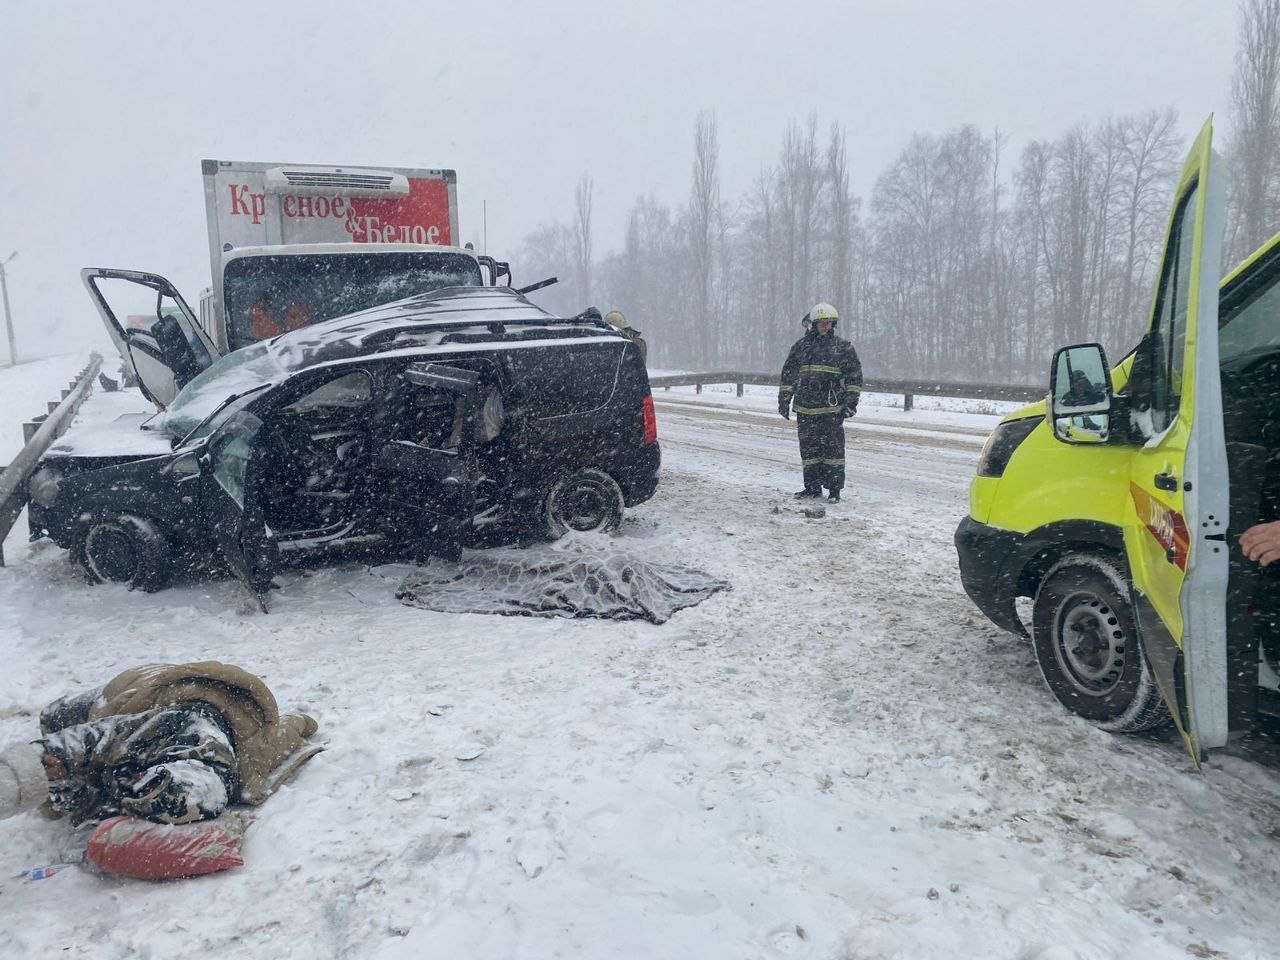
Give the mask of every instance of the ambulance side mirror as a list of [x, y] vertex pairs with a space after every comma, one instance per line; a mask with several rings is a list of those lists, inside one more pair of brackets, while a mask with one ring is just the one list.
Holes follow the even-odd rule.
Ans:
[[1110, 422], [1112, 411], [1112, 398], [1110, 372], [1103, 347], [1095, 342], [1062, 348], [1055, 353], [1050, 373], [1050, 390], [1048, 398], [1048, 414], [1054, 437], [1063, 442], [1077, 444], [1106, 443], [1110, 436]]

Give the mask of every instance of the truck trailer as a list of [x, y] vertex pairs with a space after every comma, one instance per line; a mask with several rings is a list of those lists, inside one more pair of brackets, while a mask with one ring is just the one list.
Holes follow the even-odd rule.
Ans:
[[[455, 171], [444, 169], [374, 169], [206, 160], [202, 162], [212, 285], [200, 295], [198, 314], [167, 279], [156, 274], [110, 268], [85, 268], [81, 276], [125, 363], [125, 371], [160, 408], [164, 408], [184, 385], [222, 356], [253, 343], [318, 323], [442, 288], [492, 286], [512, 280], [509, 265], [455, 244], [458, 226]], [[518, 291], [524, 293], [556, 281], [551, 278]]]
[[443, 286], [471, 286], [486, 283], [481, 266], [488, 267], [488, 283], [495, 283], [506, 266], [457, 246], [458, 222], [455, 171], [446, 169], [364, 168], [206, 160], [202, 162], [212, 283], [200, 298], [200, 324], [221, 353], [320, 321]]

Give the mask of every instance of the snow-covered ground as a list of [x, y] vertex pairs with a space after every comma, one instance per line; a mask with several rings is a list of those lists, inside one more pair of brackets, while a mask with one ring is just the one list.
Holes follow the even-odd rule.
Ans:
[[[908, 415], [869, 396], [849, 428], [850, 479], [844, 504], [807, 520], [788, 495], [800, 485], [794, 425], [777, 417], [771, 390], [693, 392], [691, 388], [656, 395], [665, 473], [656, 499], [632, 511], [613, 544], [646, 558], [701, 567], [734, 587], [662, 625], [447, 615], [402, 606], [392, 595], [406, 567], [347, 567], [284, 575], [269, 615], [255, 614], [234, 582], [195, 583], [148, 595], [83, 583], [51, 544], [26, 545], [23, 522], [4, 545], [9, 564], [0, 574], [0, 742], [32, 736], [43, 704], [138, 662], [224, 659], [263, 675], [284, 706], [314, 713], [329, 747], [265, 805], [247, 835], [245, 867], [222, 875], [159, 885], [70, 870], [36, 882], [11, 875], [58, 859], [70, 830], [27, 814], [0, 827], [0, 956], [313, 958], [784, 957], [883, 960], [1277, 957], [1277, 892], [1280, 888], [1280, 785], [1274, 765], [1220, 752], [1198, 774], [1176, 743], [1108, 735], [1063, 712], [1041, 682], [1028, 645], [988, 624], [960, 589], [951, 540], [979, 448], [995, 417], [925, 400]], [[0, 408], [16, 410], [19, 390], [0, 370]]]

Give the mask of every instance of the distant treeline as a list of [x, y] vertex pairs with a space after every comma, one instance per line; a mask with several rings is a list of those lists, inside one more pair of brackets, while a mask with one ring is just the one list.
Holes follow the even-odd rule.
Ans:
[[[622, 309], [648, 339], [650, 367], [773, 369], [801, 330], [799, 319], [816, 300], [830, 301], [841, 311], [841, 334], [854, 341], [871, 375], [1036, 383], [1044, 379], [1054, 346], [1097, 339], [1115, 360], [1133, 346], [1146, 324], [1174, 188], [1188, 140], [1173, 109], [1163, 109], [1074, 127], [1055, 139], [1029, 142], [1010, 168], [1004, 153], [1007, 135], [965, 126], [944, 133], [915, 135], [876, 182], [867, 204], [850, 193], [845, 132], [837, 124], [820, 134], [817, 114], [787, 127], [774, 166], [762, 171], [747, 194], [730, 201], [721, 196], [716, 116], [700, 114], [694, 130], [692, 181], [688, 202], [674, 209], [648, 195], [634, 201], [622, 251], [596, 259], [592, 231], [593, 180], [585, 173], [576, 187], [573, 222], [544, 225], [525, 239], [515, 259], [522, 280], [557, 274], [563, 281], [538, 297], [557, 311], [576, 312], [586, 305]], [[1280, 227], [1280, 0], [1243, 0], [1230, 143], [1218, 142], [1232, 176], [1226, 261], [1232, 265]]]

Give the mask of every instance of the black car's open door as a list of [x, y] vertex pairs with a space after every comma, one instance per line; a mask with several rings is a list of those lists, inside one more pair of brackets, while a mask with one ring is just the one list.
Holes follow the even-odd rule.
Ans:
[[474, 510], [474, 495], [479, 473], [475, 456], [475, 419], [479, 405], [480, 375], [472, 371], [431, 362], [411, 365], [402, 376], [408, 387], [443, 399], [439, 406], [453, 417], [453, 428], [444, 442], [406, 439], [393, 440], [380, 447], [375, 466], [382, 510], [394, 536], [416, 559], [423, 560], [433, 554], [452, 560], [460, 558], [463, 535], [470, 528]]
[[81, 276], [128, 371], [134, 374], [144, 394], [159, 407], [166, 408], [182, 387], [216, 360], [220, 354], [213, 342], [201, 327], [186, 302], [168, 280], [158, 275], [135, 271], [100, 268], [84, 268]]
[[251, 592], [261, 610], [267, 613], [266, 592], [269, 587], [276, 557], [274, 544], [267, 530], [255, 482], [256, 464], [259, 457], [258, 442], [262, 426], [260, 419], [244, 410], [234, 414], [213, 434], [201, 458], [201, 496], [206, 522], [226, 563], [232, 572]]

